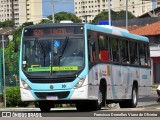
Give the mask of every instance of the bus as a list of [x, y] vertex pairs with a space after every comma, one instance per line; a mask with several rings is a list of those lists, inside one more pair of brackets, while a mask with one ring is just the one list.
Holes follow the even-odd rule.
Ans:
[[132, 34], [126, 30], [111, 26], [96, 25], [76, 23], [61, 23], [57, 24], [53, 24], [33, 25], [25, 27], [22, 32], [19, 62], [20, 81], [21, 101], [36, 101], [41, 111], [46, 112], [51, 110], [55, 104], [75, 104], [77, 110], [99, 110], [107, 104], [114, 103], [119, 103], [121, 108], [133, 108], [137, 106], [138, 98], [149, 95], [151, 90], [151, 68], [149, 46], [149, 41], [147, 37]]

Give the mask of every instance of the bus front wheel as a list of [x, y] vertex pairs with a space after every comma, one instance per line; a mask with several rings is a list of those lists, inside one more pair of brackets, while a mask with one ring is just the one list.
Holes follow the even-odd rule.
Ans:
[[105, 108], [106, 100], [106, 88], [104, 83], [103, 83], [99, 85], [101, 86], [100, 87], [98, 93], [98, 100], [94, 101], [97, 102], [93, 105], [95, 110], [99, 110], [104, 106]]
[[46, 101], [39, 101], [38, 104], [41, 111], [42, 112], [50, 112], [51, 107], [49, 103]]

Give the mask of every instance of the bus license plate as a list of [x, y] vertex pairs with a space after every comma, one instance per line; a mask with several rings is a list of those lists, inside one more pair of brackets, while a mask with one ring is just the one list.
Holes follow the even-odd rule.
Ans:
[[56, 96], [46, 96], [46, 99], [49, 100], [58, 100], [58, 97]]

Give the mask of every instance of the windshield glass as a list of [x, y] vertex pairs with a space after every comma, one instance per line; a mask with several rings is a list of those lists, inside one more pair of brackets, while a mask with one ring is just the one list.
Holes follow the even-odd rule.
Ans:
[[23, 42], [22, 65], [23, 69], [24, 72], [29, 74], [33, 76], [40, 76], [59, 75], [70, 75], [78, 72], [84, 68], [84, 41], [82, 37], [76, 38], [78, 37], [65, 37], [59, 38], [61, 37], [55, 38], [57, 37], [53, 38], [39, 38], [29, 39], [25, 38]]

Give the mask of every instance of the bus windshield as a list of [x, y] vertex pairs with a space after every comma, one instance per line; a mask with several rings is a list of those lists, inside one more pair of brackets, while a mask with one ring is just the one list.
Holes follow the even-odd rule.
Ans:
[[84, 68], [84, 41], [83, 36], [79, 37], [75, 37], [72, 35], [73, 36], [63, 37], [50, 37], [30, 38], [24, 38], [23, 43], [23, 47], [22, 45], [23, 50], [22, 55], [22, 68], [24, 72], [30, 75], [35, 76], [41, 76], [60, 75], [69, 75], [74, 74], [80, 71]]

